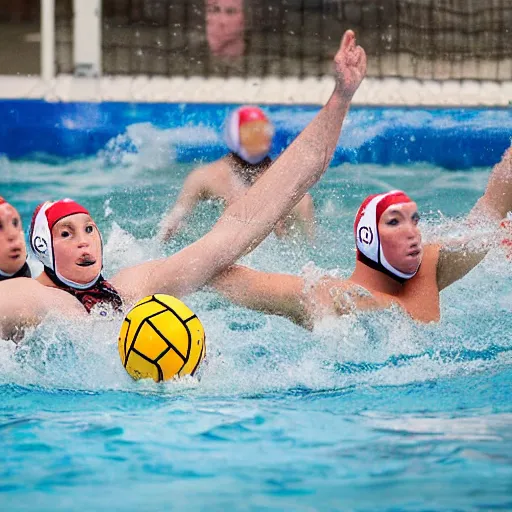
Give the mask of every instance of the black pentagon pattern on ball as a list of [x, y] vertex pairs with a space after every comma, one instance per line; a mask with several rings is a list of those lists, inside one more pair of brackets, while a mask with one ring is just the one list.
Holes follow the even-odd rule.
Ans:
[[[160, 311], [146, 318], [139, 325], [132, 339], [132, 343], [127, 352], [126, 351], [127, 336], [129, 331], [129, 324], [125, 337], [124, 343], [126, 358], [125, 356], [124, 367], [126, 368], [130, 353], [134, 352], [147, 361], [155, 365], [158, 371], [158, 380], [163, 381], [163, 372], [161, 367], [157, 362], [171, 349], [183, 360], [183, 364], [176, 374], [178, 375], [188, 361], [190, 354], [190, 350], [192, 342], [192, 337], [187, 322], [198, 317], [195, 314], [184, 320], [169, 306], [159, 300], [153, 295], [151, 298], [144, 302], [136, 305], [133, 309], [148, 303], [152, 301], [156, 302], [165, 308], [164, 311]], [[184, 326], [186, 330], [188, 338], [188, 344], [186, 357], [162, 334], [150, 320], [167, 311], [171, 312]], [[134, 348], [140, 329], [147, 322], [167, 345], [167, 348], [160, 353], [155, 360], [150, 359], [144, 354]], [[202, 358], [202, 353], [199, 360], [191, 374], [193, 376]], [[130, 320], [126, 320], [130, 324]], [[204, 350], [204, 344], [202, 350]]]
[[[128, 334], [130, 332], [131, 320], [127, 318], [126, 317], [124, 321], [128, 323], [128, 328], [126, 331], [124, 342], [123, 341], [125, 358], [124, 366], [126, 369], [126, 364], [128, 359], [127, 346], [126, 347]], [[154, 299], [151, 297], [146, 300], [146, 301], [139, 303], [132, 308], [132, 311], [137, 308], [150, 302]]]

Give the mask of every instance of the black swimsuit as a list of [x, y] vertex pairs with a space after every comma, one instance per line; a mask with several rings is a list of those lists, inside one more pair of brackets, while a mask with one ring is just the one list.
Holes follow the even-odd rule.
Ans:
[[123, 303], [120, 296], [113, 286], [101, 277], [94, 286], [85, 290], [74, 289], [70, 287], [62, 288], [61, 289], [69, 293], [79, 300], [89, 314], [91, 312], [92, 308], [99, 304], [107, 304], [111, 306], [114, 311], [119, 311], [122, 309]]
[[[71, 287], [62, 282], [52, 270], [45, 266], [44, 272], [58, 288], [74, 296], [85, 308], [88, 313], [98, 304], [110, 305], [114, 311], [121, 311], [123, 306], [122, 300], [116, 289], [100, 275], [95, 284], [89, 288], [82, 290]], [[106, 311], [99, 314], [105, 315]]]
[[30, 278], [31, 276], [31, 272], [27, 262], [25, 262], [21, 269], [13, 275], [11, 276], [4, 276], [0, 275], [0, 281], [22, 277], [25, 277]]

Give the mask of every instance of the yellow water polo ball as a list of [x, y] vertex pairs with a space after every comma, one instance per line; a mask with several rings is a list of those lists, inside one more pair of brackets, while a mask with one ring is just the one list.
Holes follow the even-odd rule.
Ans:
[[204, 329], [199, 319], [183, 302], [172, 296], [161, 294], [156, 294], [144, 298], [135, 304], [125, 317], [119, 335], [118, 346], [122, 364], [130, 375], [135, 379], [152, 378], [157, 382], [187, 375], [194, 375], [205, 355], [206, 350]]

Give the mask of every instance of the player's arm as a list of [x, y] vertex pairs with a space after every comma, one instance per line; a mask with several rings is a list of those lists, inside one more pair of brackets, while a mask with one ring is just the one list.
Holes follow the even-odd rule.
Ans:
[[351, 99], [365, 75], [366, 69], [366, 57], [363, 49], [356, 45], [354, 32], [346, 31], [339, 50], [335, 58], [336, 76], [335, 90], [327, 103], [297, 138], [281, 155], [255, 184], [238, 200], [227, 208], [212, 230], [199, 240], [166, 259], [148, 263], [121, 271], [111, 282], [126, 296], [130, 296], [157, 293], [168, 293], [179, 297], [199, 289], [216, 275], [229, 267], [243, 254], [260, 243], [271, 231], [278, 220], [290, 211], [312, 185], [318, 181], [328, 167], [336, 146], [344, 119], [348, 111]]
[[[462, 278], [481, 262], [488, 252], [499, 244], [507, 236], [502, 229], [497, 229], [495, 233], [489, 236], [484, 236], [479, 234], [443, 244], [440, 250], [437, 268], [437, 279], [439, 290], [443, 289]], [[501, 221], [512, 208], [512, 145], [505, 153], [502, 159], [492, 170], [485, 193], [477, 202], [469, 214], [467, 219], [468, 223], [477, 223], [481, 221], [490, 221], [494, 223]]]
[[314, 241], [315, 235], [315, 213], [313, 200], [311, 194], [306, 194], [300, 202], [295, 206], [293, 213], [295, 218], [294, 221], [300, 228], [310, 242]]
[[50, 311], [59, 311], [59, 315], [76, 316], [86, 313], [84, 309], [77, 300], [70, 301], [67, 293], [48, 289], [33, 279], [27, 278], [17, 278], [0, 283], [0, 337], [6, 339], [16, 339], [23, 334], [25, 328], [38, 325]]
[[185, 220], [192, 212], [196, 205], [203, 196], [205, 189], [205, 169], [197, 169], [190, 174], [186, 179], [182, 189], [175, 204], [166, 214], [160, 223], [158, 238], [163, 242], [167, 241], [179, 231]]
[[493, 169], [489, 178], [486, 190], [484, 194], [477, 202], [469, 214], [468, 219], [469, 222], [477, 222], [483, 217], [499, 222], [505, 217], [508, 211], [512, 210], [512, 144], [504, 154], [501, 160]]
[[261, 272], [242, 266], [234, 265], [209, 282], [215, 289], [231, 301], [239, 305], [262, 312], [283, 316], [303, 327], [311, 329], [315, 321], [327, 315], [343, 315], [350, 314], [358, 310], [372, 310], [379, 309], [383, 306], [375, 297], [366, 290], [347, 281], [325, 277], [308, 285], [302, 277], [286, 274]]
[[475, 242], [466, 240], [452, 243], [452, 244], [442, 246], [439, 251], [439, 256], [437, 264], [437, 282], [439, 291], [440, 291], [462, 278], [481, 262], [488, 252], [489, 248], [487, 244], [478, 246]]
[[269, 273], [258, 271], [238, 265], [234, 265], [213, 279], [209, 284], [229, 300], [239, 305], [255, 310], [267, 313], [286, 317], [301, 326], [311, 328], [312, 320], [308, 306], [308, 299], [304, 293], [305, 284], [303, 279], [297, 276], [275, 273]]

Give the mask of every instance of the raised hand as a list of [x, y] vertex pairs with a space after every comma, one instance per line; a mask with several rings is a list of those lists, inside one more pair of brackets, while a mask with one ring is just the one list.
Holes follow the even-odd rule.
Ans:
[[366, 55], [364, 49], [356, 44], [355, 33], [351, 30], [347, 30], [343, 36], [339, 49], [334, 58], [334, 62], [336, 85], [336, 91], [346, 99], [350, 100], [356, 91], [363, 79], [366, 73]]

